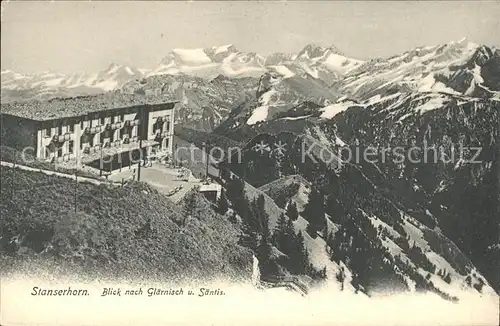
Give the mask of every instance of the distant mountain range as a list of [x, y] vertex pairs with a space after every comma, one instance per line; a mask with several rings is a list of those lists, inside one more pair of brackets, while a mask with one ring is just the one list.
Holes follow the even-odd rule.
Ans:
[[45, 99], [55, 97], [99, 93], [116, 89], [120, 87], [125, 83], [134, 79], [143, 77], [146, 71], [116, 64], [112, 64], [106, 69], [97, 73], [76, 73], [68, 75], [50, 72], [45, 72], [33, 74], [22, 74], [9, 70], [1, 70], [1, 76], [2, 102], [8, 102], [14, 100], [19, 100], [37, 98]]
[[[209, 131], [227, 118], [230, 112], [249, 118], [250, 124], [263, 120], [304, 101], [311, 101], [322, 107], [334, 104], [328, 111], [342, 108], [346, 99], [358, 102], [379, 100], [388, 94], [415, 92], [427, 92], [463, 96], [498, 99], [500, 87], [500, 50], [488, 46], [475, 44], [464, 39], [442, 45], [419, 47], [388, 58], [380, 58], [363, 61], [348, 57], [334, 46], [326, 47], [310, 44], [297, 53], [274, 53], [266, 57], [253, 53], [240, 52], [234, 45], [228, 45], [201, 49], [173, 49], [154, 69], [141, 69], [115, 64], [98, 73], [77, 73], [69, 75], [47, 72], [32, 74], [22, 74], [8, 70], [1, 71], [2, 102], [93, 94], [119, 89], [127, 92], [144, 93], [177, 98], [186, 109], [180, 112], [183, 117], [179, 121], [185, 123], [190, 116], [207, 117], [202, 111], [208, 108], [209, 123], [200, 124], [196, 121], [188, 126]], [[248, 108], [242, 110], [232, 111], [242, 105]], [[212, 89], [217, 82], [223, 88]], [[335, 104], [340, 98], [342, 103]]]
[[106, 69], [97, 73], [76, 73], [68, 75], [50, 72], [45, 72], [33, 74], [23, 74], [9, 70], [2, 70], [1, 75], [2, 102], [38, 98], [44, 99], [53, 97], [89, 94], [113, 90], [121, 87], [130, 81], [157, 75], [178, 75], [182, 74], [210, 79], [214, 78], [220, 75], [232, 78], [251, 77], [258, 78], [264, 73], [270, 71], [289, 77], [296, 75], [310, 75], [330, 83], [352, 69], [360, 65], [362, 61], [352, 59], [344, 56], [333, 46], [328, 48], [316, 45], [310, 44], [297, 54], [274, 53], [267, 57], [254, 53], [241, 52], [233, 45], [228, 45], [203, 49], [174, 49], [162, 60], [157, 67], [150, 69], [139, 69], [113, 63]]
[[[308, 45], [297, 53], [275, 53], [265, 57], [255, 53], [240, 52], [232, 45], [200, 49], [174, 49], [153, 70], [137, 69], [113, 64], [101, 73], [65, 76], [51, 73], [25, 75], [2, 70], [2, 101], [40, 99], [113, 90], [129, 94], [179, 99], [180, 108], [176, 112], [177, 123], [184, 128], [180, 134], [202, 142], [209, 138], [212, 144], [224, 148], [232, 144], [244, 144], [240, 163], [225, 162], [230, 172], [240, 176], [247, 182], [245, 189], [266, 194], [265, 204], [272, 230], [276, 227], [283, 211], [292, 203], [299, 209], [297, 220], [292, 223], [295, 231], [302, 231], [305, 248], [315, 268], [326, 268], [328, 277], [343, 289], [371, 293], [388, 284], [411, 291], [432, 291], [448, 299], [459, 298], [463, 293], [492, 294], [500, 290], [498, 270], [500, 246], [498, 242], [498, 215], [500, 204], [500, 50], [490, 46], [474, 44], [465, 39], [435, 46], [422, 46], [391, 57], [363, 61], [350, 58], [333, 46]], [[325, 160], [324, 152], [338, 153], [339, 149], [390, 148], [429, 147], [448, 153], [481, 147], [480, 163], [469, 163], [473, 151], [466, 151], [464, 159], [416, 163], [406, 159], [400, 162], [394, 160], [350, 162]], [[307, 160], [302, 158], [303, 144], [314, 148]], [[282, 258], [286, 250], [277, 245], [274, 256]], [[275, 144], [285, 145], [286, 154], [276, 149]], [[232, 200], [232, 208], [237, 210], [237, 200]]]

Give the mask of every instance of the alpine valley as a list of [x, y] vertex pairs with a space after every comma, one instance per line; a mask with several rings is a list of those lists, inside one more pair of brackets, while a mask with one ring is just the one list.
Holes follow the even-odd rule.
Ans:
[[[199, 146], [205, 143], [225, 149], [224, 158], [215, 165], [220, 171], [219, 180], [224, 187], [223, 206], [218, 212], [241, 232], [240, 244], [252, 250], [259, 261], [261, 278], [302, 277], [327, 283], [338, 291], [349, 291], [369, 296], [388, 291], [431, 291], [448, 300], [457, 300], [466, 295], [494, 295], [500, 291], [498, 268], [500, 261], [499, 229], [500, 217], [500, 49], [463, 40], [445, 44], [419, 47], [390, 57], [361, 60], [349, 57], [334, 46], [308, 45], [296, 53], [274, 53], [268, 56], [242, 52], [232, 45], [200, 49], [173, 49], [156, 67], [141, 69], [113, 64], [102, 72], [66, 75], [50, 72], [27, 74], [4, 70], [1, 74], [2, 103], [59, 97], [85, 96], [107, 91], [179, 100], [180, 108], [176, 114], [176, 131], [179, 138]], [[376, 160], [346, 159], [345, 154], [376, 148]], [[382, 150], [419, 148], [412, 154], [420, 161]], [[242, 146], [240, 161], [228, 155], [230, 146]], [[422, 158], [433, 155], [439, 158], [431, 162]], [[462, 153], [461, 158], [452, 157], [454, 153]]]

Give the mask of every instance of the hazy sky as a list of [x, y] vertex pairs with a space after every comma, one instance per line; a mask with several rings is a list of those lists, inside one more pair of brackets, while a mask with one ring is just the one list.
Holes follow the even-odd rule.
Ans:
[[232, 43], [241, 51], [257, 52], [264, 55], [274, 52], [297, 52], [308, 43], [336, 46], [348, 56], [362, 58], [392, 55], [420, 45], [434, 45], [460, 39], [466, 37], [476, 43], [500, 46], [500, 1], [460, 2], [456, 1], [436, 2], [270, 2], [178, 2], [159, 3], [149, 1], [139, 2], [2, 2], [1, 59], [2, 69], [10, 69], [22, 72], [38, 72], [48, 70], [64, 72], [95, 71], [104, 69], [112, 62], [144, 68], [154, 68], [172, 48], [195, 48]]

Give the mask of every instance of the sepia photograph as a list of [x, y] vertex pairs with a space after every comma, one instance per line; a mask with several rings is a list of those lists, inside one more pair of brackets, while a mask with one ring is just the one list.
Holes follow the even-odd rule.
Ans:
[[500, 324], [500, 1], [1, 1], [0, 224], [0, 325], [395, 325], [492, 326]]

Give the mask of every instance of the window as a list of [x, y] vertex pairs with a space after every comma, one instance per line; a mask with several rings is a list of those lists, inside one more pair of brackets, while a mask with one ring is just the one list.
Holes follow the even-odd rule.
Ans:
[[157, 120], [153, 125], [153, 134], [157, 135], [159, 131], [160, 132], [161, 132], [161, 128], [162, 124], [161, 121]]
[[70, 123], [69, 128], [69, 132], [73, 133], [74, 131], [74, 124], [72, 123]]
[[69, 152], [71, 155], [74, 151], [74, 142], [75, 141], [71, 140], [69, 142]]
[[169, 138], [165, 138], [165, 149], [168, 149], [169, 147]]
[[81, 129], [82, 131], [86, 128], [84, 127], [90, 127], [91, 125], [91, 123], [92, 119], [88, 117], [90, 116], [84, 116], [86, 117], [82, 117], [81, 122]]
[[105, 119], [103, 116], [100, 120], [101, 125], [105, 125]]
[[166, 131], [169, 132], [170, 132], [170, 121], [167, 121], [166, 126]]
[[47, 137], [51, 137], [51, 128], [49, 127], [50, 128], [46, 128], [45, 131], [45, 136]]

